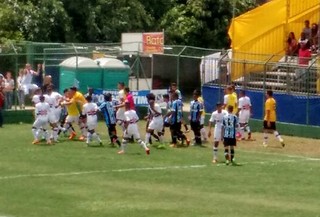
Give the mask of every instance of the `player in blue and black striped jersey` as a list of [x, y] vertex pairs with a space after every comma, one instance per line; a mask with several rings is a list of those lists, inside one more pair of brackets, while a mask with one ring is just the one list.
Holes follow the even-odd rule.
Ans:
[[233, 106], [230, 106], [230, 104], [227, 108], [228, 113], [227, 115], [223, 117], [223, 128], [222, 130], [224, 142], [225, 152], [226, 164], [228, 165], [230, 161], [234, 164], [235, 164], [235, 160], [234, 157], [235, 155], [234, 146], [236, 146], [236, 134], [239, 123], [238, 122], [238, 118], [237, 116], [233, 114]]
[[193, 99], [194, 99], [190, 104], [190, 113], [189, 117], [191, 128], [194, 133], [196, 145], [202, 145], [201, 138], [201, 132], [200, 134], [201, 126], [200, 122], [203, 109], [203, 104], [198, 100], [199, 96], [198, 91], [195, 90], [193, 93]]
[[100, 110], [103, 114], [105, 121], [106, 124], [108, 128], [108, 131], [110, 138], [112, 144], [117, 143], [120, 148], [121, 144], [117, 136], [116, 127], [116, 125], [117, 121], [114, 107], [112, 101], [112, 95], [109, 93], [108, 93], [104, 95], [104, 97], [105, 101], [99, 106], [99, 112]]
[[185, 140], [188, 146], [190, 144], [190, 140], [188, 140], [181, 130], [181, 124], [183, 116], [182, 113], [182, 102], [179, 98], [178, 100], [178, 94], [174, 92], [175, 93], [171, 93], [172, 102], [170, 110], [171, 111], [167, 113], [166, 117], [169, 117], [170, 129], [172, 138], [172, 142], [171, 147], [177, 147], [177, 139], [181, 139], [182, 143], [183, 144]]

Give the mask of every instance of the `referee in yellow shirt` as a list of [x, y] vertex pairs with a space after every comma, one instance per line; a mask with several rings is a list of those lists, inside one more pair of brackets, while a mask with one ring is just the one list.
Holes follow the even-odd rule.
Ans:
[[280, 142], [283, 148], [285, 146], [284, 141], [276, 129], [276, 101], [273, 97], [273, 91], [269, 90], [268, 90], [266, 94], [265, 111], [265, 113], [263, 125], [264, 139], [263, 146], [267, 148], [268, 133], [273, 133], [275, 136]]

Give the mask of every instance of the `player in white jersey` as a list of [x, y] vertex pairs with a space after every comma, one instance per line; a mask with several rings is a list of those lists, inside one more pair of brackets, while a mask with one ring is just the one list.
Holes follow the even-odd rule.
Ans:
[[208, 135], [209, 139], [211, 136], [211, 129], [213, 124], [215, 125], [214, 128], [214, 135], [213, 154], [213, 163], [217, 163], [218, 158], [217, 160], [219, 142], [222, 141], [222, 131], [223, 121], [223, 117], [228, 114], [227, 111], [226, 111], [222, 109], [223, 105], [220, 103], [218, 103], [216, 104], [217, 110], [213, 112], [209, 121], [209, 130]]
[[149, 103], [148, 110], [148, 114], [147, 118], [149, 121], [145, 138], [145, 143], [148, 144], [150, 140], [151, 135], [154, 134], [154, 131], [157, 131], [158, 137], [160, 142], [162, 142], [162, 138], [163, 132], [162, 134], [163, 126], [163, 121], [162, 110], [159, 104], [155, 103], [155, 97], [153, 94], [149, 94], [147, 98], [148, 98], [148, 105]]
[[33, 96], [31, 100], [34, 106], [38, 103], [40, 102], [40, 96], [42, 95], [42, 91], [41, 88], [37, 88], [35, 91]]
[[241, 140], [245, 140], [245, 133], [243, 132], [247, 131], [248, 133], [248, 140], [251, 140], [251, 131], [249, 125], [249, 121], [251, 114], [251, 107], [252, 107], [250, 98], [247, 96], [246, 95], [244, 90], [241, 90], [239, 94], [238, 112], [239, 122], [240, 126], [240, 130], [239, 132], [241, 136]]
[[52, 129], [51, 135], [50, 137], [54, 142], [58, 142], [58, 135], [59, 127], [61, 128], [58, 123], [59, 123], [60, 118], [61, 114], [61, 106], [59, 105], [61, 100], [62, 100], [62, 95], [57, 92], [54, 92], [53, 89], [53, 85], [49, 85], [47, 88], [47, 94], [43, 96], [45, 96], [45, 101], [49, 104], [50, 108], [49, 118], [49, 122]]
[[125, 110], [124, 117], [125, 115], [124, 126], [125, 130], [123, 136], [122, 144], [121, 145], [121, 150], [117, 153], [119, 154], [123, 154], [125, 153], [125, 149], [129, 140], [133, 136], [136, 141], [145, 149], [147, 155], [151, 154], [150, 153], [150, 150], [142, 140], [141, 140], [139, 131], [137, 123], [139, 119], [139, 118], [137, 115], [135, 110], [130, 110], [130, 104], [129, 102], [125, 102]]
[[98, 124], [98, 120], [97, 115], [98, 108], [97, 104], [92, 102], [92, 97], [89, 95], [86, 97], [87, 103], [84, 104], [82, 110], [82, 115], [86, 115], [87, 134], [86, 145], [87, 143], [88, 147], [91, 139], [96, 139], [102, 147], [102, 142], [99, 136], [95, 131], [96, 128]]
[[125, 109], [125, 95], [124, 90], [125, 86], [123, 82], [119, 82], [118, 85], [119, 92], [118, 93], [118, 105], [114, 107], [117, 109], [116, 114], [117, 123], [120, 125], [123, 131], [125, 130], [124, 127], [125, 115], [124, 117]]
[[[38, 144], [39, 142], [39, 130], [41, 129], [46, 132], [46, 130], [48, 126], [49, 116], [50, 108], [49, 104], [45, 102], [45, 97], [41, 95], [39, 98], [40, 100], [40, 102], [36, 104], [35, 109], [35, 116], [36, 118], [34, 124], [33, 122], [32, 131], [34, 138], [34, 142], [33, 140], [32, 144]], [[47, 144], [51, 144], [49, 134], [46, 133], [46, 138]]]

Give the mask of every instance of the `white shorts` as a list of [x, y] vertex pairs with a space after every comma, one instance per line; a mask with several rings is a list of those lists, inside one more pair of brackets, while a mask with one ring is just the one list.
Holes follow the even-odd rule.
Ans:
[[163, 129], [163, 119], [161, 118], [156, 118], [152, 119], [148, 126], [148, 129], [155, 130], [159, 132], [161, 132]]
[[117, 110], [116, 114], [116, 118], [117, 120], [121, 120], [121, 121], [125, 120], [124, 111], [125, 113], [124, 109], [121, 108]]
[[97, 116], [95, 115], [93, 116], [89, 116], [88, 115], [86, 124], [88, 129], [89, 130], [94, 130], [97, 126], [98, 122], [97, 121]]
[[205, 118], [206, 117], [202, 115], [200, 119], [200, 125], [204, 125]]
[[250, 118], [250, 110], [241, 110], [239, 113], [239, 123], [248, 123]]
[[77, 123], [78, 125], [79, 121], [79, 116], [72, 116], [68, 115], [66, 119], [66, 122], [69, 123]]
[[94, 130], [97, 126], [98, 123], [96, 122], [87, 122], [86, 126], [87, 124], [87, 129], [90, 130]]
[[40, 128], [47, 129], [48, 125], [49, 124], [48, 119], [43, 119], [37, 118], [33, 124], [33, 128], [40, 129]]
[[129, 124], [127, 128], [124, 133], [124, 138], [131, 138], [133, 135], [134, 139], [140, 139], [140, 135], [138, 127], [139, 126], [135, 123], [136, 124]]
[[222, 128], [220, 127], [215, 127], [214, 130], [214, 142], [218, 142], [222, 141], [222, 138], [221, 134], [222, 132]]

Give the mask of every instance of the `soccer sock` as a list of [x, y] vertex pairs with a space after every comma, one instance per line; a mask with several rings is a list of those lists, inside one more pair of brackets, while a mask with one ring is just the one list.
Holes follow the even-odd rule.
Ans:
[[32, 131], [34, 138], [34, 140], [38, 140], [38, 132], [37, 128], [34, 128], [33, 126]]
[[84, 125], [83, 125], [80, 127], [81, 133], [84, 137], [87, 133], [87, 127]]
[[189, 129], [187, 125], [185, 123], [184, 125], [185, 131], [188, 131]]
[[240, 139], [245, 138], [245, 127], [240, 127], [238, 131], [240, 133], [241, 137], [242, 138]]
[[277, 132], [279, 131], [274, 131], [274, 134], [277, 139], [278, 139], [281, 143], [282, 139], [279, 133]]
[[89, 143], [91, 138], [91, 133], [89, 132], [87, 132], [87, 136], [86, 143]]
[[269, 136], [265, 133], [263, 134], [264, 138], [264, 143], [267, 143], [268, 137]]
[[51, 142], [50, 139], [50, 134], [46, 131], [48, 130], [43, 129], [44, 135], [45, 138], [47, 142]]
[[52, 132], [52, 136], [54, 141], [57, 141], [58, 137], [58, 131], [59, 131], [58, 127], [55, 127], [51, 130], [54, 130]]
[[141, 146], [142, 147], [145, 149], [147, 149], [147, 147], [145, 143], [140, 139], [137, 140], [137, 141]]
[[101, 140], [99, 136], [95, 131], [92, 135], [92, 137], [98, 141], [100, 144]]
[[248, 133], [248, 139], [252, 138], [251, 137], [251, 130], [249, 125], [246, 126], [246, 130]]
[[225, 155], [225, 159], [228, 160], [229, 160], [229, 151], [226, 147], [225, 149], [224, 154]]
[[145, 136], [145, 143], [148, 144], [149, 144], [150, 139], [151, 135], [148, 131]]
[[233, 148], [232, 147], [230, 151], [231, 153], [231, 161], [233, 161], [235, 154], [235, 152]]
[[216, 160], [217, 160], [218, 154], [218, 147], [215, 147], [214, 145], [213, 150], [213, 159]]
[[159, 141], [159, 136], [157, 135], [153, 132], [152, 135], [155, 139]]
[[201, 135], [204, 140], [207, 140], [207, 136], [206, 129], [204, 127], [200, 129], [200, 131]]
[[121, 145], [121, 150], [124, 151], [125, 151], [125, 149], [127, 145], [127, 140], [125, 139], [123, 139]]

